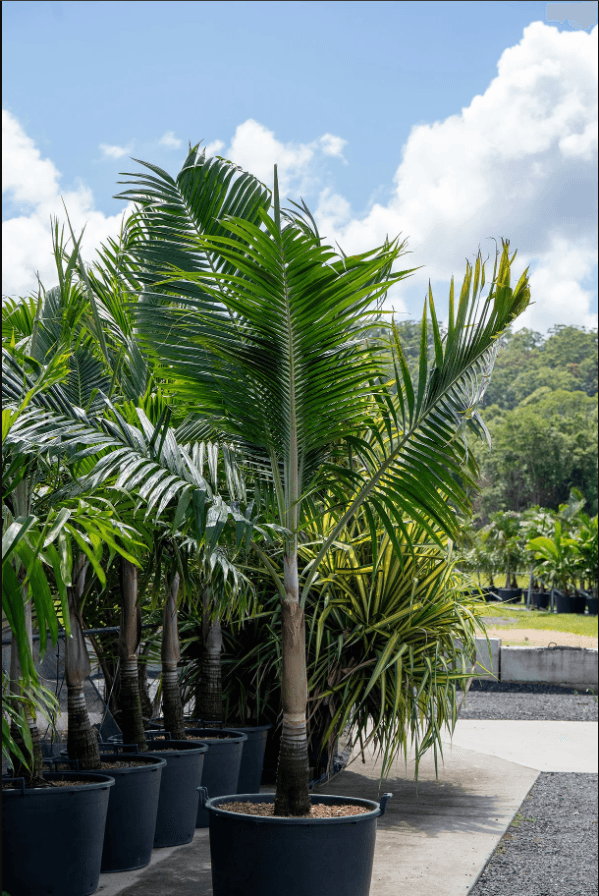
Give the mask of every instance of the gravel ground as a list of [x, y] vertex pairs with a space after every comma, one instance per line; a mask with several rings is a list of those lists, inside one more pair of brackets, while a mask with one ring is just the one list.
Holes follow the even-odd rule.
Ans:
[[591, 693], [579, 692], [571, 688], [540, 684], [489, 682], [473, 681], [460, 712], [461, 719], [548, 720], [579, 721], [598, 721], [598, 699]]
[[[597, 774], [541, 773], [469, 896], [597, 896]], [[574, 689], [538, 684], [489, 682], [473, 682], [459, 718], [482, 719], [521, 719], [587, 721], [597, 721], [597, 699], [591, 694], [577, 693]]]
[[568, 773], [541, 773], [514, 820], [478, 881], [470, 892], [470, 896], [597, 896], [597, 775]]

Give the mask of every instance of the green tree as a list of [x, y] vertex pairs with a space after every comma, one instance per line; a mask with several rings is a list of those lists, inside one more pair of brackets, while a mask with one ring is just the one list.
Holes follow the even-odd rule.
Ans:
[[[467, 419], [479, 433], [483, 430], [476, 408], [495, 356], [497, 338], [530, 301], [526, 272], [513, 290], [510, 286], [509, 244], [504, 242], [499, 270], [496, 263], [491, 290], [477, 318], [476, 307], [485, 279], [480, 253], [473, 272], [469, 264], [457, 306], [452, 282], [447, 338], [442, 342], [431, 291], [422, 324], [422, 344], [427, 345], [427, 312], [433, 322], [434, 366], [421, 351], [418, 376], [412, 380], [398, 340], [395, 346], [396, 394], [384, 387], [384, 345], [363, 336], [372, 326], [372, 308], [379, 296], [411, 271], [389, 274], [403, 247], [397, 240], [363, 256], [338, 258], [303, 217], [280, 212], [275, 168], [274, 218], [260, 212], [261, 227], [233, 217], [220, 220], [225, 235], [189, 238], [189, 265], [164, 266], [163, 291], [136, 305], [138, 326], [158, 366], [176, 380], [169, 388], [188, 397], [197, 412], [261, 468], [276, 497], [279, 524], [283, 533], [281, 577], [265, 551], [256, 547], [277, 588], [281, 600], [283, 726], [275, 805], [276, 814], [303, 815], [309, 807], [306, 714], [307, 688], [304, 610], [313, 580], [333, 543], [361, 506], [383, 521], [393, 541], [406, 513], [431, 533], [431, 520], [447, 533], [455, 530], [453, 506], [467, 503], [462, 483], [471, 478], [464, 442], [455, 438]], [[344, 499], [338, 484], [350, 482], [357, 492], [327, 536], [306, 575], [299, 580], [298, 551], [303, 507], [316, 489], [335, 486], [337, 500]], [[223, 261], [217, 270], [193, 268], [194, 248]], [[358, 465], [335, 463], [334, 452], [345, 442]], [[163, 226], [163, 259], [168, 260], [168, 228]], [[363, 439], [368, 429], [376, 435], [377, 451]], [[163, 221], [170, 209], [167, 201], [161, 204]], [[373, 400], [379, 403], [380, 415], [373, 417]], [[143, 267], [143, 248], [137, 259]]]

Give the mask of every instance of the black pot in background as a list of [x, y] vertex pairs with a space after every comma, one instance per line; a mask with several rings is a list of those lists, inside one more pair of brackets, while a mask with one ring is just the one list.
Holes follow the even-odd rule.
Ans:
[[589, 615], [598, 615], [598, 611], [599, 599], [591, 597], [586, 597], [586, 607], [588, 610]]
[[587, 599], [585, 594], [581, 595], [575, 595], [573, 598], [574, 613], [584, 615], [586, 610], [586, 603]]
[[293, 896], [369, 896], [378, 817], [384, 813], [389, 794], [385, 794], [380, 804], [369, 800], [323, 795], [312, 796], [312, 802], [335, 804], [353, 803], [368, 808], [368, 812], [357, 816], [333, 818], [278, 818], [246, 815], [226, 811], [227, 801], [272, 802], [275, 794], [244, 796], [227, 796], [208, 800], [205, 804], [209, 817], [213, 896], [264, 896], [269, 893]]
[[154, 849], [187, 844], [193, 839], [196, 823], [199, 801], [198, 789], [200, 785], [205, 755], [208, 749], [207, 745], [189, 741], [157, 739], [148, 736], [147, 745], [152, 755], [158, 756], [167, 762], [162, 772], [154, 838]]
[[520, 602], [522, 594], [522, 589], [518, 588], [514, 589], [500, 588], [496, 592], [500, 600], [504, 602]]
[[162, 771], [166, 764], [164, 758], [147, 753], [133, 755], [127, 752], [127, 745], [115, 745], [115, 753], [101, 753], [101, 762], [127, 761], [129, 767], [123, 768], [107, 769], [115, 781], [108, 807], [101, 868], [102, 874], [132, 870], [144, 867], [149, 864], [153, 847]]
[[[232, 722], [227, 727], [247, 736], [247, 741], [243, 744], [243, 749], [237, 790], [237, 794], [246, 794], [259, 793], [262, 780], [265, 754], [269, 730], [273, 728], [271, 724], [253, 726], [237, 725]], [[201, 720], [194, 720], [193, 724], [199, 728], [206, 727], [206, 723]]]
[[571, 596], [562, 594], [561, 592], [555, 591], [554, 595], [556, 612], [559, 614], [564, 613], [575, 613], [575, 608], [574, 600]]
[[550, 602], [550, 594], [546, 592], [531, 592], [531, 606], [537, 607], [539, 609], [548, 609]]
[[55, 893], [61, 896], [88, 896], [97, 890], [99, 881], [104, 833], [109, 804], [110, 788], [114, 788], [114, 778], [110, 775], [74, 771], [70, 772], [48, 772], [43, 775], [49, 781], [87, 780], [89, 784], [46, 789], [5, 789], [2, 795], [2, 833], [3, 873], [2, 888], [13, 896], [37, 896], [48, 893]]
[[244, 743], [237, 790], [237, 794], [252, 794], [259, 793], [261, 784], [268, 731], [273, 727], [269, 724], [259, 726], [245, 726], [234, 729], [247, 736], [247, 741]]
[[[247, 736], [233, 729], [190, 728], [186, 730], [186, 735], [190, 735], [206, 745], [208, 749], [204, 757], [201, 785], [207, 789], [209, 798], [220, 796], [236, 794], [244, 744], [247, 740]], [[195, 827], [200, 828], [208, 827], [208, 813], [203, 807], [201, 801], [198, 807]]]

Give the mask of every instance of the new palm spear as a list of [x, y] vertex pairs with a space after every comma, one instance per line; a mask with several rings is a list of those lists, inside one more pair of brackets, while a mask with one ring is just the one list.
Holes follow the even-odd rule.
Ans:
[[[259, 545], [254, 545], [278, 587], [282, 610], [282, 675], [283, 721], [274, 814], [286, 816], [307, 814], [310, 806], [306, 717], [307, 693], [304, 605], [319, 564], [343, 526], [364, 503], [381, 518], [392, 535], [406, 511], [418, 520], [434, 519], [451, 532], [453, 518], [446, 501], [466, 502], [458, 478], [465, 451], [455, 436], [464, 412], [474, 422], [483, 379], [488, 376], [499, 334], [530, 301], [525, 272], [515, 291], [509, 288], [510, 261], [505, 243], [499, 274], [487, 300], [477, 309], [485, 271], [478, 258], [472, 298], [470, 265], [456, 311], [453, 306], [453, 281], [448, 334], [442, 342], [429, 289], [428, 312], [433, 318], [436, 364], [430, 372], [424, 350], [417, 387], [413, 387], [404, 361], [399, 359], [397, 394], [383, 386], [385, 346], [364, 337], [373, 323], [374, 306], [390, 286], [414, 271], [389, 272], [404, 248], [397, 241], [364, 255], [341, 259], [308, 228], [290, 217], [282, 226], [275, 166], [274, 219], [260, 210], [261, 226], [236, 217], [220, 220], [231, 236], [197, 236], [190, 240], [190, 253], [200, 251], [219, 262], [199, 272], [172, 266], [161, 286], [177, 293], [175, 283], [194, 282], [198, 285], [192, 298], [157, 293], [135, 306], [140, 333], [180, 396], [187, 395], [195, 414], [209, 421], [247, 457], [267, 464], [274, 484], [280, 526], [284, 529], [283, 577]], [[325, 541], [316, 560], [300, 584], [298, 573], [298, 542], [302, 507], [325, 472], [335, 477], [330, 451], [347, 439], [359, 438], [370, 424], [374, 392], [386, 406], [380, 442], [383, 451], [363, 465], [358, 493]], [[347, 465], [337, 467], [339, 476], [348, 477]]]

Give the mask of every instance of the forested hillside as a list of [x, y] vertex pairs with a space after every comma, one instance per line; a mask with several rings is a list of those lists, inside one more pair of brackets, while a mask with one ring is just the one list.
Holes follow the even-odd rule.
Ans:
[[[597, 513], [598, 486], [597, 465], [598, 420], [597, 411], [597, 331], [570, 326], [555, 326], [546, 336], [528, 329], [507, 334], [499, 351], [491, 381], [484, 399], [483, 415], [492, 437], [492, 451], [473, 440], [472, 445], [481, 469], [481, 493], [473, 498], [480, 524], [488, 523], [491, 513], [502, 510], [521, 511], [535, 505], [555, 509], [562, 503], [567, 502], [571, 487], [579, 489], [587, 500], [586, 511], [591, 514]], [[405, 322], [398, 326], [401, 342], [409, 364], [417, 357], [420, 324]]]

